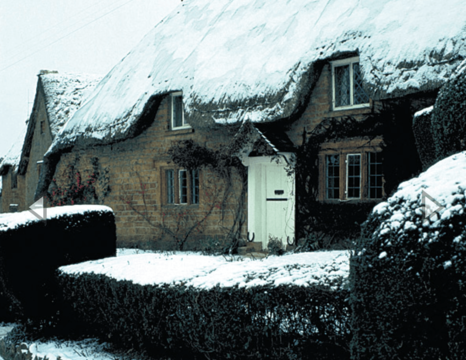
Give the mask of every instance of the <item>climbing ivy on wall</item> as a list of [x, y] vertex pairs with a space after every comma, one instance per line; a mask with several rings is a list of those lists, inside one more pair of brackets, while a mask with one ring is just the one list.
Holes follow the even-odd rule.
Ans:
[[91, 158], [90, 162], [93, 170], [81, 171], [79, 169], [80, 156], [76, 156], [73, 161], [68, 164], [57, 178], [53, 178], [48, 190], [47, 195], [48, 200], [51, 207], [64, 205], [87, 204], [102, 204], [105, 197], [110, 193], [109, 178], [109, 170], [102, 168], [97, 157]]
[[325, 247], [333, 247], [359, 235], [360, 231], [360, 225], [367, 217], [374, 204], [370, 203], [318, 203], [319, 164], [318, 155], [322, 144], [357, 137], [365, 137], [368, 141], [380, 136], [383, 138], [382, 151], [382, 160], [384, 168], [385, 193], [390, 194], [397, 187], [399, 183], [410, 178], [420, 172], [421, 164], [415, 146], [411, 125], [411, 120], [414, 112], [408, 100], [403, 100], [385, 104], [379, 112], [366, 116], [362, 119], [357, 119], [353, 117], [333, 118], [324, 119], [312, 132], [303, 131], [303, 144], [297, 149], [295, 162], [290, 171], [294, 171], [296, 175], [296, 185], [297, 207], [296, 211], [297, 237], [301, 241], [301, 245], [314, 249]]

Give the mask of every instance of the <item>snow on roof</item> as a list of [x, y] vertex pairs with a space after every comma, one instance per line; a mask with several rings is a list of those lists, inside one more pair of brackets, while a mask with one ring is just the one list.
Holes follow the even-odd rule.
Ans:
[[181, 284], [207, 289], [217, 286], [230, 287], [234, 286], [247, 287], [265, 285], [277, 286], [284, 284], [291, 284], [305, 286], [313, 284], [328, 285], [336, 285], [338, 281], [347, 279], [349, 272], [349, 251], [323, 251], [310, 253], [288, 254], [280, 257], [272, 256], [262, 260], [254, 260], [247, 258], [235, 257], [231, 259], [219, 256], [210, 256], [187, 252], [165, 253], [149, 253], [126, 255], [120, 253], [118, 257], [114, 257], [80, 263], [59, 268], [63, 273], [74, 274], [90, 273], [101, 274], [117, 280], [127, 280], [140, 285], [155, 284]]
[[100, 83], [88, 100], [62, 130], [61, 136], [55, 140], [50, 152], [57, 152], [80, 141], [110, 143], [132, 134], [150, 99], [176, 91], [182, 91], [187, 121], [193, 125], [240, 122], [248, 119], [255, 122], [272, 121], [290, 116], [309, 89], [316, 61], [325, 61], [359, 54], [366, 90], [376, 99], [399, 96], [440, 87], [466, 55], [466, 2], [462, 0], [415, 0], [408, 2], [400, 0], [316, 0], [312, 1], [292, 0], [278, 0], [271, 5], [267, 0], [190, 0], [182, 3], [149, 33], [142, 40]]
[[[66, 215], [83, 214], [90, 212], [114, 212], [110, 207], [102, 205], [71, 205], [69, 206], [64, 206], [49, 208], [46, 209], [46, 219], [59, 218]], [[43, 221], [29, 211], [23, 211], [21, 212], [1, 214], [0, 217], [0, 231], [6, 231], [19, 227], [17, 226], [25, 225], [30, 223]]]
[[66, 121], [71, 118], [84, 101], [86, 97], [95, 87], [102, 78], [102, 76], [86, 74], [79, 74], [61, 73], [50, 71], [42, 71], [38, 76], [43, 88], [49, 124], [54, 138]]
[[0, 175], [5, 175], [7, 171], [8, 171], [10, 167], [15, 168], [15, 172], [19, 164], [20, 158], [27, 127], [27, 124], [23, 125], [23, 129], [20, 134], [13, 143], [9, 150], [3, 159], [0, 163]]

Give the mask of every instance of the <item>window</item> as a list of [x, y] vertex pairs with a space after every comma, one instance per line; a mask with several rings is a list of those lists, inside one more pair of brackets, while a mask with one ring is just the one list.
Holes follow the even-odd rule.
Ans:
[[39, 178], [40, 178], [42, 167], [43, 161], [37, 161], [37, 174]]
[[347, 184], [346, 196], [348, 199], [355, 198], [360, 198], [361, 188], [361, 154], [348, 154], [346, 159], [347, 171], [346, 170], [347, 178], [346, 176]]
[[351, 108], [366, 107], [369, 103], [369, 98], [362, 86], [362, 78], [359, 63], [359, 58], [358, 57], [336, 61], [332, 63], [333, 95], [333, 110], [341, 110]]
[[45, 132], [45, 121], [40, 121], [40, 134], [44, 134]]
[[171, 125], [172, 129], [185, 129], [190, 127], [188, 123], [185, 121], [182, 94], [181, 92], [176, 92], [171, 95]]
[[326, 155], [326, 183], [327, 199], [339, 199], [340, 195], [339, 192], [340, 188], [339, 184], [340, 180], [340, 172], [339, 170], [340, 166], [339, 159], [339, 155]]
[[382, 166], [381, 157], [380, 153], [372, 152], [368, 154], [368, 197], [372, 199], [378, 199], [383, 197], [383, 181]]
[[381, 154], [377, 152], [369, 152], [363, 151], [360, 153], [345, 153], [344, 151], [339, 154], [324, 154], [322, 158], [324, 162], [324, 174], [321, 178], [323, 189], [319, 198], [322, 200], [355, 200], [378, 199], [383, 198], [383, 174]]
[[194, 170], [190, 171], [182, 169], [182, 170], [167, 169], [165, 172], [165, 204], [180, 204], [184, 205], [195, 204], [199, 204], [199, 170]]

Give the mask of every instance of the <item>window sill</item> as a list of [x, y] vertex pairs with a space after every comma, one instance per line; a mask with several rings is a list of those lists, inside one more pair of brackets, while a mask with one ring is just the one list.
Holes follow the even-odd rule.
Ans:
[[191, 127], [185, 127], [181, 128], [182, 127], [168, 130], [165, 132], [166, 136], [176, 136], [181, 135], [194, 133], [194, 129]]
[[364, 109], [369, 109], [371, 108], [371, 104], [369, 103], [365, 103], [367, 104], [362, 104], [346, 106], [338, 107], [332, 107], [332, 111], [336, 112], [341, 111], [349, 110]]
[[198, 208], [199, 206], [199, 204], [162, 204], [162, 207], [167, 208], [177, 208], [181, 207], [194, 208]]

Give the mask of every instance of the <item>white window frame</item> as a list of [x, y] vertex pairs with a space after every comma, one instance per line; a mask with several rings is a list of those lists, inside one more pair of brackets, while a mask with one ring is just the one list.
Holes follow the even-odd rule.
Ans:
[[[332, 107], [333, 111], [362, 108], [366, 108], [370, 106], [370, 102], [363, 104], [359, 104], [353, 105], [354, 100], [353, 87], [354, 89], [353, 82], [353, 63], [359, 63], [359, 57], [353, 57], [351, 58], [333, 61], [331, 62], [332, 84]], [[336, 86], [335, 81], [335, 68], [337, 67], [344, 66], [349, 64], [350, 78], [350, 101], [351, 105], [336, 107], [335, 90]]]
[[182, 97], [182, 92], [175, 92], [170, 95], [171, 112], [171, 129], [174, 130], [188, 129], [192, 127], [189, 124], [185, 122], [184, 111], [184, 105], [182, 102], [182, 125], [180, 126], [175, 126], [174, 111], [174, 99], [177, 97]]
[[[345, 159], [346, 165], [346, 170], [345, 179], [346, 177], [345, 195], [346, 199], [361, 199], [362, 193], [362, 153], [349, 153], [347, 154], [346, 155], [346, 161]], [[349, 169], [348, 171], [349, 165], [349, 157], [351, 156], [359, 156], [359, 169], [360, 167], [359, 176], [359, 197], [350, 197], [348, 196], [349, 190], [349, 180], [348, 182], [349, 174]]]

